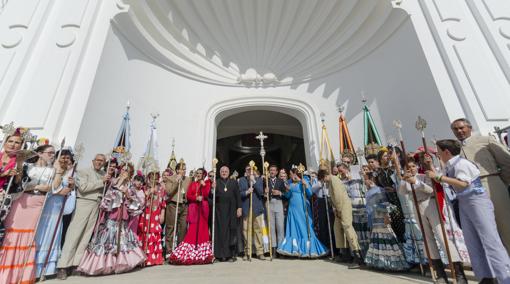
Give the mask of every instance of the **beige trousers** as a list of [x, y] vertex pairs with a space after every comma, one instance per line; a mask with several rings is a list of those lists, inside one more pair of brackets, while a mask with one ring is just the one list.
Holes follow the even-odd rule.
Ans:
[[[264, 224], [264, 214], [254, 217], [252, 222], [253, 224], [253, 230], [252, 239], [255, 245], [255, 252], [257, 256], [263, 255], [264, 253], [262, 234], [263, 227], [262, 224]], [[248, 244], [248, 216], [243, 219], [243, 233], [244, 241], [245, 255], [249, 255], [248, 245], [254, 245], [252, 244]]]
[[82, 199], [78, 198], [76, 202], [76, 209], [73, 215], [69, 226], [67, 232], [60, 258], [57, 264], [57, 268], [67, 268], [69, 267], [78, 266], [89, 242], [92, 236], [99, 212], [98, 203], [97, 201]]
[[351, 201], [346, 194], [347, 199], [343, 200], [340, 208], [335, 208], [334, 232], [336, 248], [342, 249], [343, 248], [348, 248], [350, 247], [352, 251], [360, 250], [360, 248], [357, 235], [352, 225], [352, 208]]

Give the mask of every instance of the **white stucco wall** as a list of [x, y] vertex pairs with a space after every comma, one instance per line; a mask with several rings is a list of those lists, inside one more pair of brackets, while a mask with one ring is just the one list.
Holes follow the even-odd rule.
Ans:
[[[201, 165], [203, 160], [210, 161], [211, 157], [205, 157], [204, 144], [215, 144], [213, 137], [207, 136], [206, 116], [210, 107], [219, 102], [249, 98], [268, 98], [302, 102], [310, 106], [314, 114], [311, 123], [316, 125], [314, 129], [303, 129], [311, 138], [307, 141], [312, 153], [306, 159], [317, 160], [320, 125], [320, 112], [325, 112], [330, 136], [336, 155], [338, 155], [338, 118], [337, 105], [345, 105], [352, 137], [355, 145], [361, 146], [363, 137], [361, 90], [365, 93], [383, 139], [388, 135], [396, 136], [391, 122], [395, 119], [403, 120], [403, 131], [411, 149], [419, 144], [418, 134], [413, 126], [418, 113], [429, 120], [430, 133], [440, 137], [449, 136], [448, 119], [410, 21], [408, 21], [386, 42], [369, 56], [337, 74], [302, 85], [287, 87], [252, 89], [219, 86], [202, 83], [178, 76], [154, 64], [113, 29], [109, 32], [77, 141], [87, 144], [87, 159], [96, 151], [106, 151], [112, 146], [126, 102], [131, 101], [132, 134], [133, 154], [137, 158], [142, 152], [148, 136], [149, 114], [157, 112], [161, 115], [157, 120], [161, 159], [165, 163], [169, 156], [171, 139], [175, 136], [177, 156], [185, 158], [191, 166]], [[261, 99], [260, 107], [252, 106], [247, 109], [265, 109]]]

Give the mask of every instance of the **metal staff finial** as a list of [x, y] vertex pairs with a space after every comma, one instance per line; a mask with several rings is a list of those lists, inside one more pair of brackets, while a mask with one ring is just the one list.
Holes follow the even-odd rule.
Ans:
[[77, 162], [78, 161], [83, 157], [83, 154], [85, 150], [83, 143], [80, 142], [80, 143], [75, 146], [74, 151], [74, 158]]
[[260, 131], [258, 136], [256, 136], [256, 139], [260, 140], [261, 147], [260, 154], [263, 158], [264, 157], [266, 153], [264, 147], [264, 140], [268, 138], [268, 136], [264, 135], [262, 131]]
[[365, 106], [366, 105], [367, 99], [365, 95], [365, 91], [361, 91], [362, 102]]
[[324, 125], [326, 114], [324, 112], [322, 112], [320, 113], [321, 121], [324, 127]]
[[424, 136], [424, 131], [427, 126], [427, 121], [423, 118], [420, 116], [418, 116], [418, 118], [415, 124], [416, 129], [422, 133], [422, 136]]
[[402, 122], [399, 120], [395, 120], [393, 121], [393, 125], [397, 130], [397, 132], [399, 137], [398, 137], [400, 141], [403, 141], [403, 138], [401, 130], [402, 126]]

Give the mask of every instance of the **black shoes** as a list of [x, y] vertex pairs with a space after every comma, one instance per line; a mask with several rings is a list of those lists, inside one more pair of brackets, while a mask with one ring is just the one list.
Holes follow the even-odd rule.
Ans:
[[447, 275], [445, 271], [444, 265], [441, 259], [432, 259], [432, 264], [437, 275], [436, 284], [449, 284]]

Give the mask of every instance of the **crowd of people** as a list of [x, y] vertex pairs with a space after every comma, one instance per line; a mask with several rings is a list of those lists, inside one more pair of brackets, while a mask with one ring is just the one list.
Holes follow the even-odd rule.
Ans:
[[32, 150], [24, 150], [26, 142], [21, 128], [4, 138], [3, 149], [0, 153], [1, 222], [0, 239], [0, 283], [32, 283], [39, 279], [54, 276], [64, 280], [69, 274], [98, 275], [127, 272], [137, 268], [164, 264], [179, 265], [209, 264], [215, 262], [235, 262], [239, 256], [243, 260], [275, 258], [322, 258], [329, 257], [354, 269], [363, 267], [386, 271], [431, 270], [436, 283], [449, 283], [445, 267], [449, 267], [457, 283], [468, 283], [463, 268], [470, 266], [480, 283], [510, 283], [510, 260], [507, 252], [510, 247], [510, 192], [510, 154], [505, 146], [491, 137], [471, 135], [472, 127], [467, 119], [458, 119], [450, 126], [457, 139], [438, 140], [434, 149], [422, 148], [405, 153], [400, 146], [388, 145], [366, 154], [363, 161], [352, 152], [342, 153], [341, 162], [322, 161], [316, 171], [299, 166], [286, 169], [271, 164], [262, 171], [252, 164], [246, 165], [244, 176], [238, 177], [225, 165], [220, 165], [218, 171], [199, 168], [189, 173], [183, 160], [161, 172], [154, 170], [136, 170], [132, 164], [121, 156], [111, 157], [99, 153], [95, 156], [90, 167], [77, 170], [73, 152], [43, 143]]

